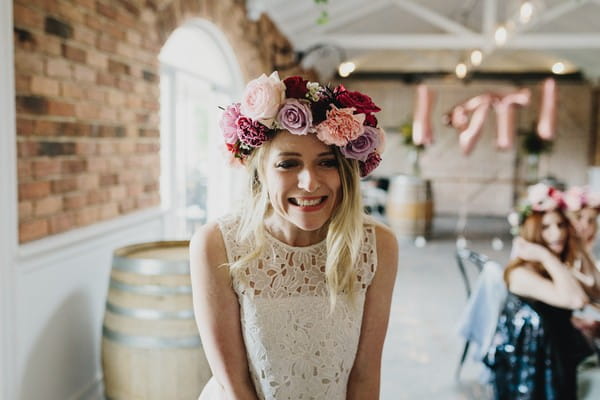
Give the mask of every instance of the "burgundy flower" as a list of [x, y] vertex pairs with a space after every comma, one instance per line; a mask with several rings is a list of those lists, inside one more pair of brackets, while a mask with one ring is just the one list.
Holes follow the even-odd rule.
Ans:
[[257, 121], [254, 121], [249, 118], [244, 116], [240, 116], [236, 122], [238, 129], [238, 136], [242, 144], [253, 147], [258, 147], [268, 140], [267, 132], [268, 128]]
[[364, 125], [373, 127], [377, 127], [378, 121], [376, 117], [372, 114], [368, 113], [370, 114], [366, 114]]
[[378, 167], [381, 161], [381, 156], [377, 152], [373, 152], [368, 156], [367, 160], [363, 162], [361, 160], [359, 163], [360, 173], [361, 177], [365, 177], [371, 173], [375, 169]]
[[308, 81], [299, 76], [293, 76], [287, 78], [283, 81], [286, 87], [286, 91], [285, 93], [287, 98], [305, 98], [308, 91], [307, 86]]
[[379, 107], [375, 105], [370, 97], [366, 95], [356, 91], [348, 91], [346, 90], [339, 93], [336, 97], [336, 101], [344, 107], [353, 107], [356, 109], [356, 113], [373, 113], [381, 111]]

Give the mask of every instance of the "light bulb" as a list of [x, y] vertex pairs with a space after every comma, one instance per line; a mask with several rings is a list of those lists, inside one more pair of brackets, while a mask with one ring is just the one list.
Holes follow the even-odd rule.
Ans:
[[561, 74], [565, 73], [565, 67], [564, 63], [560, 62], [556, 62], [552, 67], [552, 72], [555, 74]]
[[340, 64], [338, 68], [338, 72], [341, 77], [348, 77], [356, 68], [356, 64], [350, 61], [348, 61]]
[[533, 14], [534, 8], [532, 3], [528, 1], [525, 1], [521, 6], [519, 12], [519, 18], [520, 22], [524, 24], [528, 23], [531, 19]]
[[506, 42], [508, 34], [507, 30], [505, 26], [499, 26], [496, 30], [494, 36], [495, 41], [498, 46], [503, 46]]
[[483, 53], [479, 50], [473, 50], [470, 55], [470, 60], [472, 65], [474, 66], [478, 66], [481, 64], [483, 57]]
[[462, 63], [457, 64], [455, 68], [455, 73], [458, 78], [461, 79], [465, 78], [467, 74], [467, 68], [466, 64], [461, 62]]

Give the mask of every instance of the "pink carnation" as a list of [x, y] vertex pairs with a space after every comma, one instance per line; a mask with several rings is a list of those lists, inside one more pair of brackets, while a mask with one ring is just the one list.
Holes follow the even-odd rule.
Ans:
[[237, 126], [238, 128], [237, 133], [240, 141], [244, 144], [251, 147], [258, 147], [268, 140], [267, 133], [268, 128], [263, 125], [257, 121], [252, 121], [251, 119], [244, 116], [242, 116], [237, 119]]
[[240, 103], [234, 103], [229, 106], [223, 113], [219, 123], [220, 128], [224, 137], [225, 143], [231, 144], [235, 144], [238, 139], [237, 129], [238, 129], [236, 122], [240, 115]]
[[377, 152], [373, 152], [368, 156], [367, 160], [363, 162], [359, 162], [360, 174], [361, 177], [365, 177], [371, 173], [372, 171], [378, 167], [381, 161], [381, 156]]
[[330, 145], [343, 146], [350, 141], [354, 140], [364, 132], [364, 128], [363, 123], [365, 119], [365, 114], [354, 114], [355, 108], [345, 108], [339, 109], [332, 103], [331, 110], [327, 111], [325, 120], [316, 126], [317, 136], [323, 143]]

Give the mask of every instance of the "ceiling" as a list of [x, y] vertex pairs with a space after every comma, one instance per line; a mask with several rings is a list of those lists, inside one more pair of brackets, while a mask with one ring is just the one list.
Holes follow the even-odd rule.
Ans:
[[[530, 0], [533, 12], [529, 22], [523, 24], [519, 17], [523, 0], [330, 0], [318, 2], [310, 0], [247, 0], [249, 15], [256, 15], [265, 11], [291, 42], [295, 50], [310, 54], [304, 61], [325, 75], [343, 58], [357, 64], [355, 73], [372, 74], [395, 74], [445, 72], [453, 73], [458, 62], [466, 62], [469, 70], [485, 73], [518, 73], [549, 72], [554, 63], [563, 62], [566, 73], [582, 72], [590, 80], [600, 79], [600, 0]], [[479, 67], [469, 66], [469, 55], [474, 48], [483, 51], [483, 61]], [[498, 45], [493, 36], [499, 24], [507, 27], [508, 35], [504, 45]], [[317, 22], [324, 12], [328, 13], [327, 21], [321, 25]]]

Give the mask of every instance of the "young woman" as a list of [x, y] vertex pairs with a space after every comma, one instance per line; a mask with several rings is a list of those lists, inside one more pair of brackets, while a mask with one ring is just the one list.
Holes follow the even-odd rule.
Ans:
[[213, 376], [202, 392], [200, 399], [377, 399], [379, 392], [380, 365], [397, 266], [398, 249], [395, 237], [388, 229], [363, 215], [358, 179], [377, 167], [383, 147], [383, 131], [377, 128], [373, 113], [379, 111], [368, 96], [339, 87], [332, 90], [294, 76], [281, 82], [276, 72], [268, 77], [264, 75], [248, 84], [241, 103], [232, 105], [225, 111], [221, 126], [228, 149], [248, 170], [248, 194], [240, 211], [208, 224], [195, 234], [190, 245], [192, 280], [196, 320]]
[[530, 190], [530, 205], [525, 209], [520, 235], [515, 242], [515, 257], [505, 269], [504, 276], [509, 292], [506, 302], [499, 318], [497, 330], [490, 349], [484, 361], [492, 370], [494, 378], [494, 386], [497, 399], [576, 399], [576, 367], [581, 360], [592, 352], [581, 333], [571, 325], [572, 310], [581, 308], [598, 294], [598, 280], [582, 282], [580, 275], [593, 276], [595, 268], [563, 211], [564, 203], [560, 192], [541, 184]]

